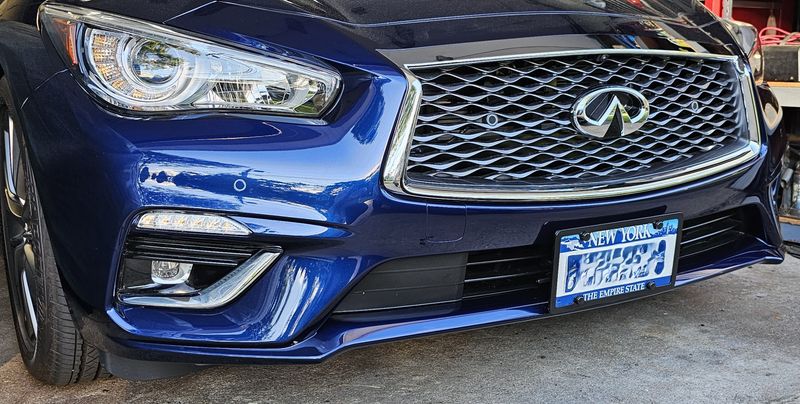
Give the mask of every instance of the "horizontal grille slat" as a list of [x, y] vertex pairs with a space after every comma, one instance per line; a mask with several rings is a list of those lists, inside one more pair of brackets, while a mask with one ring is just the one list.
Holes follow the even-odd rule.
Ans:
[[172, 246], [154, 245], [146, 243], [141, 243], [137, 245], [137, 250], [147, 250], [168, 253], [198, 254], [208, 256], [232, 257], [247, 258], [251, 256], [251, 252], [224, 251], [222, 250], [213, 250], [203, 247], [195, 248], [184, 246]]
[[478, 252], [470, 254], [467, 263], [464, 282], [464, 299], [471, 299], [517, 293], [528, 290], [533, 296], [544, 296], [549, 290], [549, 279], [552, 273], [552, 260], [546, 255], [539, 254], [529, 246], [484, 252]]
[[683, 229], [684, 234], [691, 231], [701, 227], [707, 226], [718, 222], [732, 219], [734, 215], [725, 215], [721, 216], [718, 216], [707, 220], [702, 222], [697, 223], [696, 221], [689, 225], [685, 225]]
[[715, 229], [705, 234], [700, 235], [694, 238], [688, 242], [682, 243], [682, 245], [692, 245], [690, 244], [702, 241], [706, 239], [714, 237], [729, 231], [737, 229], [739, 223], [735, 223], [719, 229]]
[[745, 222], [742, 216], [743, 214], [741, 210], [723, 212], [686, 221], [682, 233], [682, 237], [680, 249], [680, 258], [683, 259], [698, 255], [734, 242], [743, 235], [748, 233]]
[[124, 254], [127, 258], [155, 260], [169, 260], [196, 264], [232, 267], [238, 266], [258, 252], [261, 247], [242, 242], [231, 243], [197, 239], [189, 237], [185, 238], [165, 237], [160, 235], [142, 234], [132, 235], [126, 240]]
[[[407, 158], [406, 180], [435, 188], [479, 186], [485, 190], [502, 189], [546, 190], [591, 188], [620, 185], [632, 180], [641, 181], [708, 161], [742, 150], [748, 141], [743, 124], [741, 92], [735, 67], [729, 60], [678, 56], [612, 53], [600, 55], [564, 56], [412, 67], [412, 72], [421, 80], [422, 96], [416, 126]], [[572, 123], [573, 106], [582, 95], [605, 86], [621, 86], [639, 91], [651, 104], [651, 118], [639, 131], [616, 139], [596, 139], [580, 134]]]
[[530, 284], [532, 285], [522, 286], [523, 287], [512, 286], [504, 288], [499, 288], [485, 289], [473, 292], [469, 294], [464, 294], [464, 299], [474, 299], [492, 297], [497, 296], [518, 293], [520, 292], [533, 291], [541, 288], [539, 285], [534, 285]]
[[196, 256], [189, 255], [171, 254], [167, 255], [163, 254], [152, 254], [131, 252], [131, 253], [126, 255], [127, 258], [146, 260], [154, 260], [175, 261], [185, 263], [201, 265], [207, 265], [229, 267], [235, 267], [237, 266], [242, 262], [231, 260], [203, 258], [199, 258]]
[[518, 273], [504, 274], [500, 275], [484, 277], [479, 278], [465, 279], [464, 283], [472, 283], [490, 281], [510, 279], [523, 277], [528, 276], [536, 276], [540, 274], [535, 272], [520, 272]]
[[468, 266], [472, 266], [490, 264], [501, 263], [526, 260], [539, 258], [536, 256], [525, 256], [523, 257], [502, 258], [483, 260], [485, 261], [472, 261], [467, 264]]
[[682, 245], [690, 244], [697, 241], [707, 238], [711, 235], [720, 231], [729, 230], [737, 228], [741, 225], [741, 220], [736, 216], [732, 214], [727, 214], [723, 215], [717, 215], [702, 219], [702, 221], [688, 222], [683, 230]]

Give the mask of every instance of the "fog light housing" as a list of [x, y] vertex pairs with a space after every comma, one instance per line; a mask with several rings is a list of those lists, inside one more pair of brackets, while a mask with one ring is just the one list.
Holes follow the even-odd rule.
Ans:
[[192, 264], [169, 261], [155, 260], [151, 262], [151, 278], [154, 283], [161, 285], [173, 285], [185, 283], [190, 277], [193, 266]]
[[283, 251], [280, 247], [241, 237], [146, 230], [138, 229], [135, 222], [133, 228], [126, 239], [117, 282], [116, 299], [121, 303], [134, 305], [197, 309], [215, 308], [228, 303], [255, 282], [278, 258]]

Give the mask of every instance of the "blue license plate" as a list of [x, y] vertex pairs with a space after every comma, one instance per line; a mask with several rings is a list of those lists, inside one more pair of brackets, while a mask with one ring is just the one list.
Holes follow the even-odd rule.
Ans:
[[557, 245], [553, 291], [550, 305], [552, 313], [618, 301], [657, 292], [674, 285], [676, 265], [680, 240], [681, 215], [669, 215], [581, 229], [562, 230], [557, 233]]

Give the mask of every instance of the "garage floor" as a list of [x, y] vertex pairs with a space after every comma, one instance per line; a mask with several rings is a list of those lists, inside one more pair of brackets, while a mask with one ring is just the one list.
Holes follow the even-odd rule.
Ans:
[[405, 401], [444, 402], [490, 401], [501, 402], [561, 401], [644, 402], [800, 402], [800, 261], [789, 258], [781, 266], [758, 266], [646, 300], [560, 318], [464, 333], [390, 344], [348, 352], [321, 365], [213, 368], [184, 378], [153, 382], [128, 382], [116, 379], [59, 389], [41, 385], [26, 374], [17, 352], [6, 294], [5, 276], [0, 285], [0, 402], [115, 402], [121, 400], [143, 402], [397, 402]]

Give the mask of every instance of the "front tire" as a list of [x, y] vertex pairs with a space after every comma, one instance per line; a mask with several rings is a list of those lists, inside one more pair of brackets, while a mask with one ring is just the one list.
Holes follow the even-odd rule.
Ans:
[[3, 169], [0, 181], [4, 195], [0, 199], [7, 280], [19, 349], [24, 363], [30, 373], [45, 384], [63, 385], [92, 380], [108, 376], [100, 363], [99, 351], [84, 342], [75, 324], [66, 300], [50, 242], [27, 153], [7, 79], [0, 77], [0, 123], [3, 153]]

